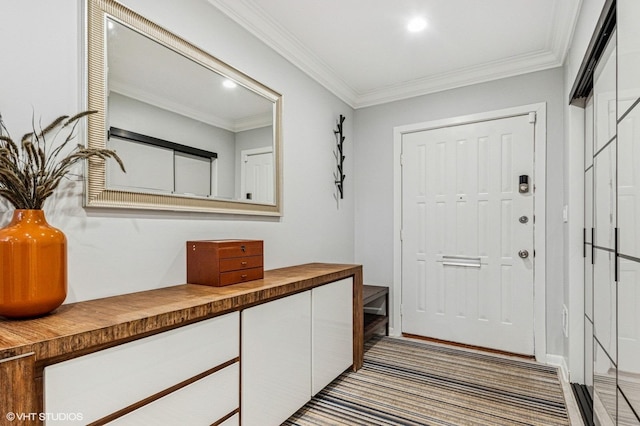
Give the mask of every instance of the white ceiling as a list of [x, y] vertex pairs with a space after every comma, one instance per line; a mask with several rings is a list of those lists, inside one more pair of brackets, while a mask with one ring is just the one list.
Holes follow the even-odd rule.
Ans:
[[[356, 108], [383, 103], [490, 80], [561, 66], [565, 58], [582, 0], [207, 0], [350, 105]], [[420, 34], [409, 33], [405, 30], [406, 22], [415, 15], [422, 15], [428, 22], [428, 28]]]
[[273, 124], [273, 102], [242, 86], [229, 89], [222, 86], [226, 78], [129, 27], [109, 18], [107, 27], [108, 89], [125, 96], [233, 132], [262, 127]]

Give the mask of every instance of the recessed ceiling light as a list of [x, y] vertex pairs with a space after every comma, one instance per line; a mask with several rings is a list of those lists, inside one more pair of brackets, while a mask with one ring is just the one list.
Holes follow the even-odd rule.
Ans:
[[227, 79], [223, 81], [223, 86], [230, 89], [237, 87], [237, 85], [234, 81]]
[[427, 23], [425, 19], [421, 17], [416, 17], [409, 20], [409, 21], [407, 25], [407, 30], [411, 32], [419, 32], [425, 29], [427, 25]]

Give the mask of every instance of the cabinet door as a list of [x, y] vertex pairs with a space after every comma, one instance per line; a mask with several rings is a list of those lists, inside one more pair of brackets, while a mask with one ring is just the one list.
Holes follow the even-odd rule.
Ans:
[[242, 385], [241, 414], [243, 426], [264, 426], [279, 425], [306, 403], [311, 396], [311, 290], [243, 310], [241, 314], [241, 381]]
[[[238, 356], [239, 352], [239, 316], [237, 312], [228, 314], [165, 332], [49, 366], [44, 369], [44, 408], [49, 413], [82, 413], [84, 422], [90, 423], [174, 386]], [[46, 424], [76, 424], [72, 421], [54, 420]]]
[[111, 426], [144, 426], [148, 425], [161, 426], [188, 425], [210, 425], [227, 415], [231, 413], [239, 407], [239, 364], [236, 362], [183, 388], [169, 394], [122, 417], [108, 423]]
[[316, 394], [337, 377], [353, 363], [353, 281], [351, 277], [312, 289], [312, 395]]

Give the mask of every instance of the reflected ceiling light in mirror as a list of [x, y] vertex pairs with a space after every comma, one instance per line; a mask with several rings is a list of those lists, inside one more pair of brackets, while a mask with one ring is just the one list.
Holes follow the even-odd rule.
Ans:
[[415, 33], [420, 32], [424, 30], [427, 26], [427, 24], [426, 20], [422, 17], [414, 17], [409, 20], [407, 26], [407, 31]]
[[222, 84], [225, 88], [232, 89], [236, 87], [237, 87], [237, 83], [234, 82], [234, 81], [227, 79], [225, 79]]

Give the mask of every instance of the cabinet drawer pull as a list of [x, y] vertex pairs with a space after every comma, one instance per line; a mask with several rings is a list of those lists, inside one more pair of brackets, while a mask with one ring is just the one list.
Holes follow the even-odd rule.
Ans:
[[247, 265], [247, 261], [242, 261], [241, 264], [242, 266], [246, 266]]
[[244, 280], [248, 277], [246, 276], [248, 275], [244, 274], [240, 276], [242, 277], [241, 278]]

